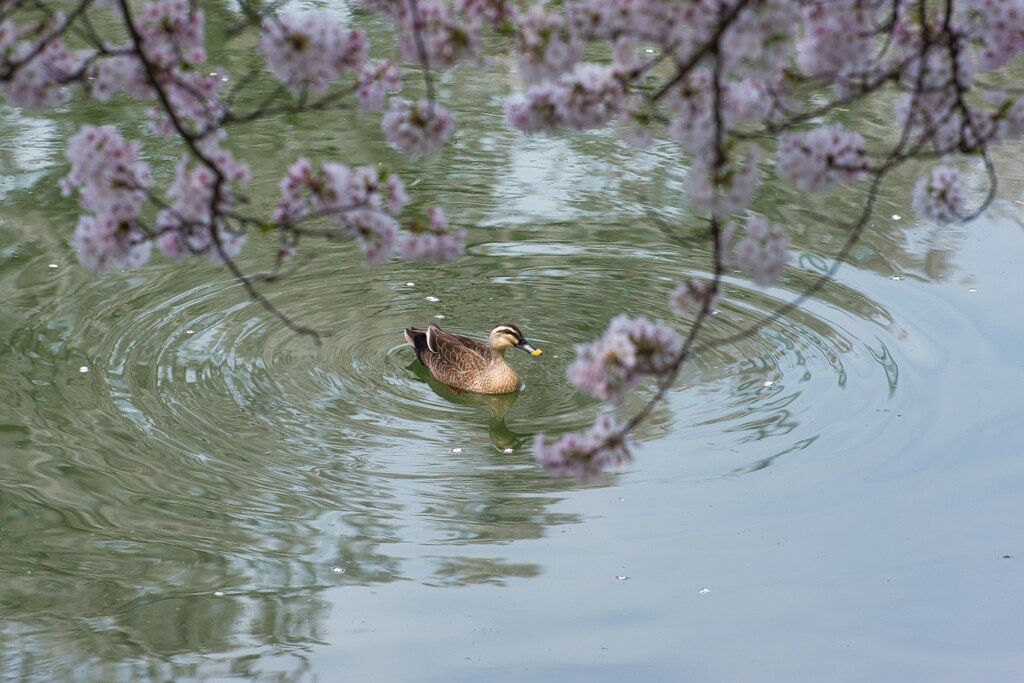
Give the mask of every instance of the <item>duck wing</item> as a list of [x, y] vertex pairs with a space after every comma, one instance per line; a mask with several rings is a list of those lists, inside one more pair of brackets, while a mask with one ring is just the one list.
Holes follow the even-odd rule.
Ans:
[[443, 331], [438, 325], [430, 324], [425, 333], [427, 348], [433, 353], [450, 355], [471, 352], [486, 360], [490, 358], [490, 352], [488, 347], [475, 339]]
[[406, 331], [406, 338], [415, 349], [419, 360], [430, 372], [433, 377], [455, 389], [468, 389], [479, 374], [485, 370], [490, 362], [490, 349], [477, 341], [466, 337], [445, 332], [435, 325], [431, 325], [425, 330], [410, 327]]

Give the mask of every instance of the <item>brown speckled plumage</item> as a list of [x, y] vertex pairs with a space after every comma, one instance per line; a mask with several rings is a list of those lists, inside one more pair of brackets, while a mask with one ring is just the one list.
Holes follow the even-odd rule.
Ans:
[[505, 351], [510, 348], [519, 348], [533, 355], [540, 355], [540, 350], [535, 348], [525, 339], [517, 326], [511, 323], [502, 323], [492, 328], [488, 344], [463, 336], [445, 332], [432, 323], [426, 330], [414, 327], [406, 328], [405, 337], [408, 343], [414, 347], [418, 359], [430, 372], [433, 377], [454, 389], [486, 394], [501, 394], [514, 392], [521, 387], [520, 377], [504, 358]]

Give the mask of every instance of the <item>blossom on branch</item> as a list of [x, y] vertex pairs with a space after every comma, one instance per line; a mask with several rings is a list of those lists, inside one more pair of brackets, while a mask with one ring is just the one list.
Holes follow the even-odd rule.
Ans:
[[192, 8], [189, 0], [159, 0], [145, 5], [134, 23], [140, 37], [139, 46], [146, 60], [158, 70], [165, 70], [184, 65], [194, 66], [206, 62], [204, 16], [202, 10]]
[[519, 56], [519, 72], [525, 83], [534, 84], [557, 77], [570, 70], [583, 56], [585, 45], [574, 22], [557, 12], [549, 12], [546, 3], [534, 3], [526, 12], [519, 15], [517, 28], [516, 39]]
[[80, 217], [73, 234], [73, 243], [80, 263], [87, 268], [104, 274], [113, 270], [132, 269], [140, 268], [149, 261], [152, 245], [146, 236], [131, 221], [118, 219], [111, 215], [97, 215], [85, 214]]
[[348, 72], [357, 72], [366, 62], [368, 47], [364, 33], [359, 30], [351, 30], [335, 18], [323, 12], [312, 12], [298, 16], [269, 17], [263, 24], [260, 48], [267, 60], [267, 66], [281, 83], [295, 93], [306, 91], [322, 92]]
[[0, 94], [6, 98], [9, 104], [34, 109], [39, 109], [61, 105], [70, 100], [70, 93], [64, 85], [80, 74], [89, 56], [88, 52], [72, 53], [60, 38], [56, 38], [41, 46], [35, 42], [40, 34], [49, 31], [60, 33], [65, 24], [64, 16], [57, 12], [49, 21], [22, 30], [9, 19], [0, 23]]
[[890, 8], [887, 4], [860, 0], [829, 0], [829, 3], [811, 2], [802, 4], [803, 22], [803, 35], [796, 48], [796, 64], [806, 74], [827, 80], [832, 79], [840, 81], [859, 72], [866, 67], [873, 53], [872, 42], [875, 36], [875, 26], [882, 13]]
[[391, 146], [402, 152], [426, 156], [434, 153], [447, 141], [455, 127], [455, 118], [446, 108], [435, 102], [423, 100], [415, 104], [395, 98], [389, 111], [382, 119], [382, 128]]
[[846, 131], [841, 124], [822, 127], [806, 132], [784, 134], [780, 139], [776, 162], [776, 171], [780, 178], [791, 181], [805, 191], [820, 192], [840, 181], [850, 182], [861, 178], [869, 168], [869, 161], [865, 151], [864, 140], [859, 133]]
[[948, 222], [963, 218], [966, 214], [966, 194], [962, 174], [956, 167], [941, 165], [932, 169], [930, 173], [919, 178], [915, 186], [913, 196], [913, 204], [915, 211], [925, 218], [942, 222]]
[[431, 207], [428, 211], [428, 225], [425, 229], [414, 223], [412, 231], [401, 236], [398, 248], [399, 255], [404, 260], [414, 260], [434, 262], [455, 260], [464, 253], [465, 230], [450, 231], [447, 217], [441, 207]]
[[576, 66], [572, 73], [563, 75], [556, 81], [543, 83], [530, 89], [524, 102], [507, 102], [505, 109], [507, 123], [525, 132], [554, 132], [561, 128], [584, 130], [605, 125], [619, 114], [625, 102], [625, 92], [617, 67], [582, 63]]
[[148, 188], [152, 186], [153, 181], [148, 164], [138, 159], [139, 147], [138, 142], [128, 142], [111, 127], [98, 127], [86, 124], [69, 140], [67, 154], [71, 167], [69, 174], [62, 180], [62, 188], [66, 197], [74, 190], [81, 192], [79, 202], [82, 207], [97, 214], [130, 220], [139, 215]]
[[761, 287], [766, 287], [779, 277], [790, 260], [788, 249], [788, 240], [780, 224], [771, 224], [764, 218], [757, 216], [751, 216], [746, 221], [744, 237], [737, 242], [736, 237], [737, 224], [731, 221], [722, 231], [720, 237], [720, 250], [723, 266], [727, 268], [737, 268], [750, 277]]
[[717, 168], [711, 167], [701, 160], [696, 161], [691, 169], [687, 184], [687, 188], [693, 208], [701, 212], [706, 212], [718, 217], [741, 212], [749, 206], [755, 192], [760, 183], [760, 167], [761, 152], [759, 147], [752, 145], [747, 148], [747, 155], [744, 163], [740, 166], [735, 159], [727, 161]]
[[[226, 259], [233, 259], [239, 255], [246, 240], [243, 233], [226, 229], [225, 223], [219, 219], [219, 213], [229, 207], [232, 202], [231, 185], [229, 179], [204, 165], [189, 168], [189, 159], [183, 158], [178, 165], [174, 182], [168, 191], [168, 197], [173, 200], [172, 204], [160, 211], [157, 217], [157, 226], [160, 232], [157, 242], [160, 249], [168, 258], [179, 259], [189, 255], [206, 255], [213, 265], [219, 265]], [[240, 181], [248, 178], [240, 168], [237, 172]]]
[[715, 311], [721, 299], [721, 289], [716, 287], [714, 282], [706, 282], [691, 278], [676, 288], [670, 295], [670, 304], [672, 308], [678, 315], [683, 316], [695, 312], [705, 312], [709, 314]]
[[402, 70], [398, 64], [390, 60], [376, 63], [368, 62], [360, 67], [358, 77], [358, 82], [355, 94], [363, 113], [377, 112], [383, 108], [389, 93], [401, 90], [402, 86]]
[[70, 140], [67, 154], [72, 169], [61, 183], [65, 196], [77, 190], [81, 207], [90, 212], [79, 219], [74, 234], [74, 243], [81, 265], [102, 273], [117, 269], [141, 267], [148, 261], [152, 245], [136, 223], [153, 180], [148, 165], [138, 159], [138, 143], [127, 141], [112, 128], [84, 125]]
[[978, 65], [980, 69], [987, 71], [995, 70], [1003, 67], [1024, 50], [1024, 5], [1018, 0], [964, 0], [959, 7], [962, 21], [974, 29], [978, 46]]
[[544, 470], [555, 476], [569, 476], [585, 481], [591, 481], [606, 471], [623, 470], [632, 460], [631, 443], [627, 440], [626, 430], [609, 415], [601, 415], [584, 434], [569, 433], [555, 443], [548, 443], [544, 435], [539, 433], [534, 437], [534, 458]]
[[457, 16], [443, 0], [402, 0], [398, 16], [402, 31], [399, 38], [399, 51], [404, 59], [439, 69], [448, 69], [460, 61], [470, 59], [479, 53], [482, 27], [481, 19], [471, 14]]
[[660, 322], [652, 322], [642, 317], [631, 319], [623, 315], [613, 319], [604, 335], [597, 341], [577, 346], [577, 359], [567, 368], [567, 376], [570, 382], [579, 389], [601, 400], [613, 403], [620, 403], [627, 392], [638, 384], [644, 375], [658, 375], [669, 371], [679, 362], [682, 349], [682, 338], [671, 328]]

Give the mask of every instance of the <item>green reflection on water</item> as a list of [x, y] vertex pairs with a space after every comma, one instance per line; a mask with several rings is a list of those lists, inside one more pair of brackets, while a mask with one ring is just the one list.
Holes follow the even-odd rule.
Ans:
[[[230, 145], [253, 163], [253, 182], [247, 191], [255, 210], [274, 206], [279, 171], [301, 154], [355, 164], [381, 160], [415, 182], [413, 210], [438, 202], [469, 232], [469, 255], [445, 266], [391, 264], [366, 271], [350, 245], [319, 247], [308, 266], [267, 292], [295, 320], [332, 332], [322, 350], [282, 329], [217, 268], [158, 262], [140, 272], [98, 278], [78, 268], [68, 242], [77, 211], [55, 188], [64, 171], [63, 142], [81, 121], [100, 120], [80, 102], [53, 116], [5, 111], [0, 119], [3, 184], [0, 328], [3, 332], [0, 445], [0, 673], [30, 680], [69, 678], [82, 666], [90, 679], [121, 680], [267, 674], [298, 680], [310, 673], [302, 652], [323, 642], [327, 588], [408, 581], [430, 586], [505, 585], [540, 576], [558, 557], [512, 558], [511, 545], [541, 539], [585, 518], [559, 504], [580, 486], [546, 477], [535, 469], [528, 443], [539, 430], [555, 435], [585, 426], [599, 409], [563, 379], [575, 345], [593, 339], [619, 311], [661, 319], [671, 316], [666, 297], [681, 278], [708, 273], [702, 250], [682, 248], [654, 226], [636, 200], [646, 197], [662, 219], [691, 234], [698, 225], [681, 199], [687, 161], [669, 144], [648, 152], [631, 151], [605, 132], [546, 141], [494, 128], [496, 104], [516, 87], [510, 64], [499, 59], [492, 75], [463, 73], [443, 88], [456, 107], [461, 128], [450, 147], [432, 159], [406, 160], [387, 149], [375, 119], [334, 112], [300, 118], [284, 116], [230, 132]], [[754, 471], [815, 444], [820, 434], [804, 420], [819, 395], [843, 390], [855, 405], [875, 408], [897, 392], [899, 366], [883, 341], [861, 330], [898, 327], [884, 307], [858, 288], [836, 282], [803, 310], [767, 330], [697, 358], [668, 402], [658, 408], [637, 439], [719, 444], [698, 466], [724, 474]], [[535, 362], [517, 362], [527, 391], [501, 399], [457, 396], [425, 377], [402, 342], [402, 328], [438, 318], [453, 329], [483, 336], [494, 322], [508, 318], [519, 321], [546, 353]], [[766, 293], [730, 278], [730, 299], [710, 328], [711, 335], [731, 335], [804, 288], [846, 236], [816, 219], [822, 213], [852, 216], [858, 207], [856, 191], [803, 205], [783, 188], [761, 191], [758, 209], [791, 227], [798, 259], [779, 288]], [[939, 243], [925, 256], [902, 249], [901, 231], [888, 229], [902, 202], [892, 189], [854, 258], [860, 272], [930, 274], [951, 257]], [[157, 177], [170, 177], [178, 154], [165, 142], [146, 137], [145, 145]], [[106, 111], [133, 136], [144, 136], [137, 103], [121, 101]], [[244, 63], [252, 44], [234, 40], [211, 60], [233, 67]], [[241, 264], [252, 271], [268, 265], [256, 236]], [[771, 454], [748, 457], [731, 453], [756, 441], [769, 444]], [[885, 389], [849, 383], [849, 374], [882, 377]]]

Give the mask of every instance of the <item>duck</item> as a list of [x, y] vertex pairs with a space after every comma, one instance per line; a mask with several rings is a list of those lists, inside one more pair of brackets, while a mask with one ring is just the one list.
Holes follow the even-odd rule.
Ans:
[[505, 352], [511, 348], [517, 348], [535, 356], [540, 356], [542, 351], [526, 340], [519, 327], [512, 323], [504, 322], [497, 325], [491, 330], [487, 344], [472, 338], [443, 331], [438, 325], [430, 324], [426, 329], [411, 327], [404, 329], [405, 340], [414, 348], [418, 360], [426, 367], [432, 376], [456, 392], [465, 391], [482, 394], [507, 394], [520, 390], [522, 383], [517, 373], [505, 358]]

